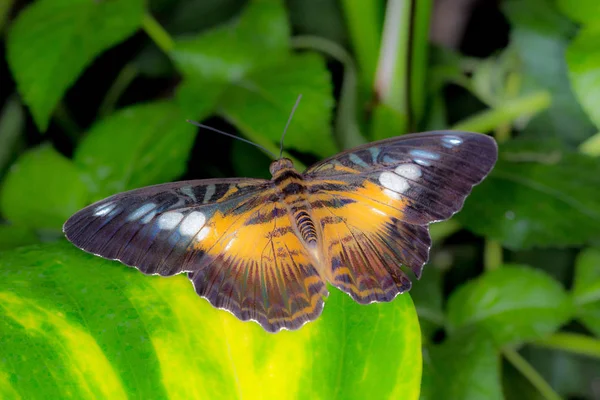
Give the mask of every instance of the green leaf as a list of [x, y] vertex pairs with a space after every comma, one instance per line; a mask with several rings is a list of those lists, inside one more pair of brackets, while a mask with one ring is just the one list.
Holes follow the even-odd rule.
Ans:
[[448, 304], [448, 326], [451, 333], [467, 327], [483, 330], [493, 337], [497, 345], [502, 345], [540, 338], [553, 332], [569, 319], [571, 311], [570, 300], [559, 283], [541, 271], [519, 266], [502, 266], [501, 268], [488, 272], [476, 279], [465, 284], [451, 294]]
[[35, 233], [31, 229], [19, 226], [9, 225], [0, 225], [0, 251], [27, 245], [36, 244], [40, 241]]
[[101, 1], [79, 0], [39, 0], [20, 13], [12, 25], [7, 42], [7, 59], [23, 100], [29, 106], [39, 129], [45, 130], [53, 110], [67, 89], [71, 86], [86, 67], [101, 53], [132, 35], [141, 23], [144, 11], [144, 2], [140, 0], [121, 0]]
[[201, 120], [211, 114], [218, 103], [220, 98], [226, 87], [226, 84], [208, 81], [204, 79], [196, 77], [187, 77], [177, 86], [176, 100], [187, 120], [188, 119]]
[[244, 10], [237, 20], [228, 25], [221, 26], [194, 38], [188, 38], [177, 40], [173, 51], [171, 55], [178, 69], [187, 77], [198, 77], [211, 82], [233, 82], [241, 79], [250, 71], [282, 61], [288, 54], [290, 30], [283, 5], [277, 0], [253, 0]]
[[270, 142], [279, 144], [283, 131], [297, 97], [302, 93], [303, 97], [292, 119], [285, 137], [284, 147], [313, 153], [323, 157], [329, 156], [336, 152], [330, 124], [334, 102], [330, 77], [322, 57], [314, 53], [307, 53], [292, 56], [283, 63], [273, 67], [263, 69], [248, 76], [242, 84], [230, 87], [222, 97], [221, 114], [233, 123], [250, 139], [260, 144], [266, 139]]
[[185, 121], [185, 117], [177, 106], [170, 102], [156, 102], [137, 105], [121, 110], [96, 123], [87, 134], [76, 150], [74, 160], [85, 172], [86, 180], [95, 199], [100, 199], [118, 192], [149, 185], [171, 181], [175, 179], [186, 171], [187, 160], [195, 138], [196, 128]]
[[576, 264], [573, 292], [573, 299], [576, 309], [576, 315], [588, 329], [596, 335], [600, 337], [600, 249], [590, 248], [581, 252], [577, 259]]
[[587, 155], [591, 156], [596, 157], [600, 156], [600, 133], [596, 133], [596, 134], [592, 136], [582, 143], [579, 147], [579, 151]]
[[569, 42], [576, 31], [576, 26], [557, 10], [553, 0], [513, 0], [503, 3], [503, 8], [513, 26], [511, 32], [511, 45], [515, 50], [522, 66], [523, 93], [528, 93], [544, 90], [552, 94], [552, 104], [548, 109], [532, 118], [523, 132], [531, 137], [547, 139], [551, 137], [557, 138], [574, 147], [597, 131], [582, 108], [574, 94], [569, 81], [568, 70], [565, 54]]
[[574, 32], [575, 28], [574, 24], [561, 14], [553, 0], [508, 0], [502, 3], [502, 9], [507, 16], [512, 26], [517, 29], [523, 29], [539, 33], [540, 34], [559, 37], [565, 37]]
[[[591, 120], [595, 123], [596, 127], [600, 129], [600, 111], [597, 106], [600, 102], [600, 54], [596, 51], [597, 45], [600, 41], [600, 26], [590, 26], [584, 28], [578, 32], [577, 37], [572, 41], [567, 50], [566, 57], [569, 69], [569, 75], [574, 92], [582, 106], [586, 111]], [[596, 2], [599, 12], [600, 14], [600, 2]]]
[[59, 230], [68, 217], [87, 204], [89, 196], [88, 189], [84, 182], [82, 175], [75, 165], [56, 151], [50, 146], [46, 145], [29, 151], [23, 154], [11, 168], [5, 179], [0, 195], [0, 208], [4, 216], [15, 224], [19, 224], [25, 227]]
[[596, 0], [580, 0], [576, 1], [564, 0], [557, 0], [556, 4], [561, 11], [572, 19], [581, 23], [600, 22], [600, 3]]
[[491, 174], [466, 200], [464, 209], [458, 216], [460, 222], [469, 229], [477, 233], [502, 242], [507, 247], [513, 249], [529, 248], [535, 246], [555, 246], [578, 245], [600, 238], [600, 164], [596, 159], [580, 154], [563, 151], [554, 147], [545, 147], [543, 142], [514, 141], [501, 147], [499, 160]]
[[421, 348], [417, 317], [409, 296], [400, 296], [390, 303], [365, 306], [354, 303], [350, 297], [336, 290], [331, 293], [321, 317], [297, 331], [269, 334], [254, 322], [241, 322], [225, 311], [216, 309], [196, 295], [188, 279], [183, 276], [168, 278], [144, 275], [130, 268], [89, 255], [66, 243], [57, 243], [5, 252], [0, 260], [0, 341], [5, 344], [0, 368], [3, 376], [2, 397], [41, 398], [208, 398], [212, 399], [255, 398], [299, 399], [304, 398], [337, 398], [344, 399], [389, 398], [418, 399], [421, 371]]
[[486, 335], [476, 330], [465, 330], [447, 340], [443, 344], [427, 348], [424, 352], [424, 362], [422, 392], [420, 400], [454, 399], [459, 400], [499, 400], [503, 399], [500, 377], [500, 362], [498, 353], [492, 340]]

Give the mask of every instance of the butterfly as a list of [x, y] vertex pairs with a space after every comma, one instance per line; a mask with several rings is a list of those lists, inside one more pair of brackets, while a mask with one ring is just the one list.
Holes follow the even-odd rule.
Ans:
[[114, 195], [89, 206], [74, 214], [62, 227], [69, 241], [85, 251], [135, 267], [144, 273], [165, 276], [186, 273], [197, 293], [216, 307], [227, 310], [243, 321], [255, 320], [267, 331], [294, 330], [320, 316], [328, 293], [327, 282], [351, 296], [357, 303], [388, 302], [411, 288], [411, 281], [400, 265], [409, 268], [418, 279], [428, 258], [431, 241], [427, 224], [447, 219], [460, 210], [472, 187], [483, 180], [494, 166], [497, 158], [497, 145], [492, 138], [482, 134], [453, 131], [439, 131], [405, 135], [364, 145], [338, 154], [310, 167], [302, 174], [297, 172], [288, 158], [279, 158], [270, 165], [271, 180], [244, 178], [196, 180], [155, 185]]

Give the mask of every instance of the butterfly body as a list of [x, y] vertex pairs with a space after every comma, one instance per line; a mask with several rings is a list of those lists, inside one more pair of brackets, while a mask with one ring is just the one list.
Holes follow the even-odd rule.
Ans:
[[409, 289], [411, 282], [400, 266], [405, 265], [419, 278], [427, 260], [431, 242], [428, 231], [428, 223], [446, 219], [459, 210], [472, 187], [487, 175], [496, 161], [497, 149], [494, 140], [484, 135], [461, 132], [442, 131], [403, 136], [365, 145], [342, 153], [316, 164], [303, 173], [296, 172], [291, 161], [285, 158], [274, 161], [270, 168], [272, 180], [236, 178], [178, 182], [138, 189], [108, 197], [78, 212], [65, 223], [64, 230], [68, 239], [86, 251], [133, 266], [145, 273], [167, 276], [186, 272], [198, 294], [215, 306], [229, 311], [242, 320], [255, 320], [267, 330], [296, 329], [320, 315], [327, 292], [326, 281], [342, 290], [361, 304], [390, 300]]

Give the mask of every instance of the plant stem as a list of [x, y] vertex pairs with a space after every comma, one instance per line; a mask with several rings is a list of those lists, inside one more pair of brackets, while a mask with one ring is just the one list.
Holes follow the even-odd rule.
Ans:
[[148, 35], [163, 52], [169, 54], [174, 46], [174, 42], [167, 31], [156, 21], [150, 13], [146, 13], [143, 19], [142, 25], [144, 30]]
[[410, 64], [409, 89], [411, 118], [412, 123], [410, 128], [416, 128], [421, 121], [425, 112], [426, 84], [426, 79], [428, 72], [429, 32], [432, 8], [432, 0], [412, 0], [412, 39], [410, 43], [410, 51], [409, 56]]
[[544, 379], [518, 352], [510, 348], [504, 348], [502, 352], [506, 359], [530, 382], [546, 400], [561, 400], [561, 398]]
[[100, 117], [104, 117], [112, 113], [119, 98], [133, 80], [135, 79], [139, 72], [137, 67], [132, 63], [128, 63], [121, 71], [107, 92], [103, 101], [99, 108], [98, 113]]
[[377, 54], [380, 44], [381, 21], [379, 17], [380, 13], [380, 2], [376, 1], [352, 0], [342, 0], [341, 4], [345, 17], [352, 43], [359, 67], [361, 78], [361, 88], [372, 88], [377, 66]]
[[411, 1], [407, 0], [389, 0], [387, 4], [380, 51], [377, 68], [374, 90], [379, 101], [387, 105], [397, 112], [406, 116], [408, 112], [407, 74], [408, 70], [408, 55], [410, 36]]
[[501, 124], [511, 122], [518, 118], [526, 115], [531, 116], [547, 108], [551, 102], [551, 97], [549, 93], [544, 91], [535, 93], [531, 95], [519, 98], [501, 105], [496, 108], [484, 111], [466, 119], [454, 125], [452, 129], [479, 132], [490, 132]]
[[486, 239], [484, 246], [484, 267], [486, 271], [489, 271], [497, 269], [502, 265], [503, 261], [502, 247], [499, 241], [490, 239]]
[[532, 344], [536, 346], [566, 351], [594, 358], [600, 358], [600, 340], [589, 336], [574, 333], [558, 332], [546, 338], [535, 341]]
[[292, 39], [292, 46], [296, 48], [306, 48], [319, 51], [335, 59], [344, 65], [344, 70], [343, 79], [340, 96], [337, 109], [335, 133], [338, 144], [344, 149], [355, 147], [367, 142], [360, 132], [360, 128], [357, 119], [357, 96], [358, 98], [357, 74], [356, 67], [352, 58], [343, 47], [332, 41], [314, 36], [297, 36]]

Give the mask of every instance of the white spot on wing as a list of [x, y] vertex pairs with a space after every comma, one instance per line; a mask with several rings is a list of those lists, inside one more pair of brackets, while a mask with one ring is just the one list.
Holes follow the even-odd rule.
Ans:
[[447, 135], [449, 136], [445, 136], [440, 140], [442, 140], [442, 144], [444, 147], [451, 148], [461, 145], [463, 141], [460, 137], [453, 135]]
[[97, 207], [94, 211], [94, 216], [104, 216], [111, 212], [116, 206], [117, 205], [113, 202], [109, 202], [111, 203], [104, 204]]
[[183, 218], [183, 214], [179, 212], [170, 211], [163, 214], [159, 217], [157, 222], [158, 226], [161, 230], [163, 229], [168, 230], [172, 229], [178, 225]]
[[434, 152], [426, 151], [428, 150], [413, 149], [415, 150], [410, 150], [410, 152], [411, 156], [428, 160], [439, 160], [440, 158], [440, 154]]
[[181, 223], [179, 227], [180, 233], [185, 236], [193, 236], [197, 234], [199, 230], [203, 227], [206, 221], [206, 216], [202, 213], [197, 211], [193, 211], [185, 217], [185, 219]]
[[146, 224], [152, 220], [155, 216], [157, 212], [157, 210], [153, 210], [141, 219], [140, 223], [145, 224]]
[[196, 241], [201, 241], [207, 237], [210, 231], [210, 229], [208, 226], [204, 226], [195, 238]]
[[431, 163], [425, 160], [417, 158], [416, 158], [412, 160], [417, 164], [428, 167], [431, 166]]
[[157, 206], [156, 205], [155, 203], [146, 203], [137, 209], [128, 216], [127, 221], [134, 221], [140, 218], [145, 215]]
[[399, 175], [407, 179], [415, 181], [415, 180], [419, 179], [422, 175], [421, 169], [417, 165], [411, 164], [403, 164], [396, 167], [394, 172]]
[[386, 188], [384, 188], [383, 192], [389, 197], [393, 199], [399, 200], [401, 199], [401, 195], [398, 193]]
[[[388, 196], [395, 198], [399, 198], [399, 194], [404, 193], [410, 187], [406, 179], [392, 172], [386, 171], [379, 176], [379, 181], [383, 187], [389, 190], [384, 190]], [[390, 192], [394, 194], [390, 196]]]

